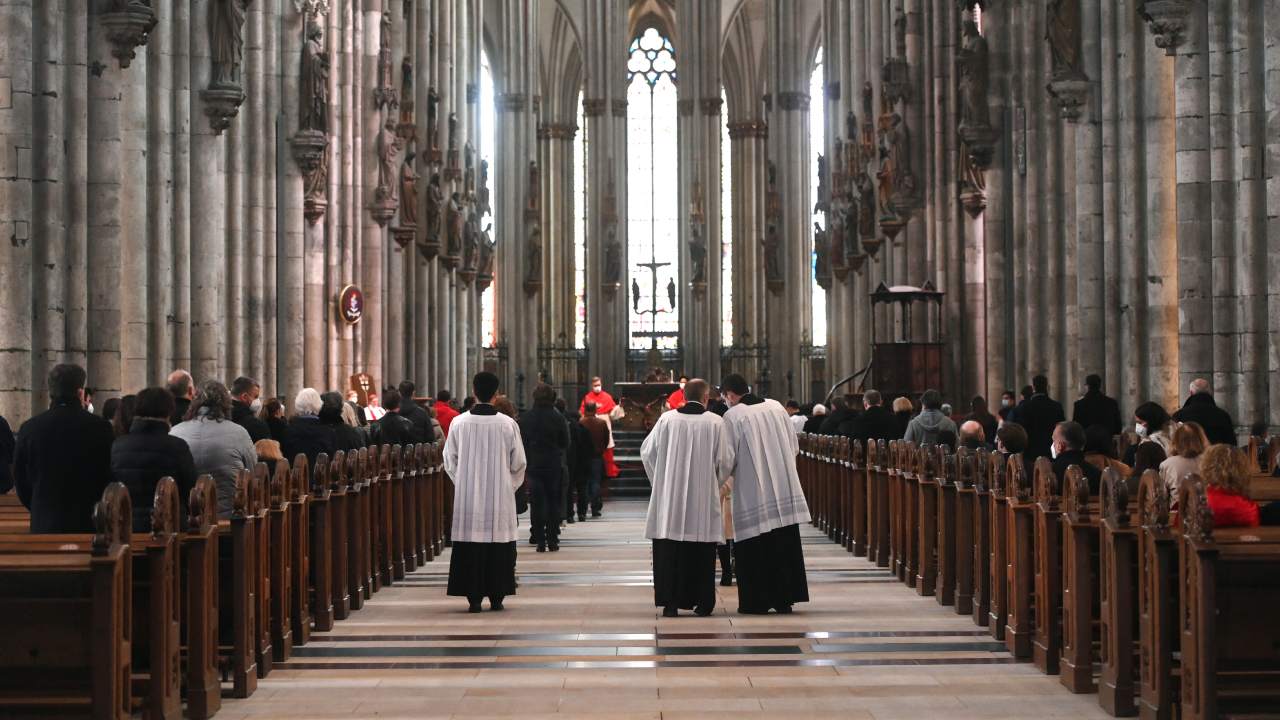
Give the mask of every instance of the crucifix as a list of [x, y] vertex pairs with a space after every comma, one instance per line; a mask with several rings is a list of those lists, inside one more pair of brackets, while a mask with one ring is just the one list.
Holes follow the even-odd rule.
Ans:
[[639, 285], [633, 278], [632, 288], [633, 296], [633, 310], [636, 315], [649, 315], [650, 329], [646, 331], [638, 331], [631, 333], [637, 337], [648, 337], [651, 341], [651, 349], [656, 349], [658, 338], [678, 337], [679, 333], [672, 331], [657, 331], [656, 324], [658, 315], [674, 312], [676, 304], [675, 300], [674, 281], [669, 282], [668, 292], [670, 308], [664, 309], [658, 309], [658, 272], [659, 268], [670, 266], [671, 262], [658, 262], [652, 252], [650, 262], [636, 264], [638, 268], [647, 269], [651, 276], [651, 290], [650, 307], [645, 309], [639, 309]]

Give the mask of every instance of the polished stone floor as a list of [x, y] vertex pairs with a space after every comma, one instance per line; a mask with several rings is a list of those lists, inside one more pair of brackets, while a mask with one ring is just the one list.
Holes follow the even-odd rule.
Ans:
[[983, 718], [1104, 717], [1093, 695], [1074, 696], [1026, 663], [1017, 663], [970, 620], [915, 594], [883, 571], [843, 551], [811, 527], [803, 528], [811, 601], [789, 616], [737, 616], [736, 589], [719, 587], [719, 605], [710, 617], [661, 618], [652, 601], [649, 543], [643, 539], [644, 503], [616, 502], [606, 505], [604, 518], [566, 527], [560, 553], [539, 553], [522, 543], [518, 562], [520, 589], [500, 613], [467, 614], [465, 600], [444, 596], [447, 554], [380, 593], [330, 633], [319, 634], [271, 673], [251, 699], [225, 702], [219, 720], [274, 717], [519, 718], [825, 718]]

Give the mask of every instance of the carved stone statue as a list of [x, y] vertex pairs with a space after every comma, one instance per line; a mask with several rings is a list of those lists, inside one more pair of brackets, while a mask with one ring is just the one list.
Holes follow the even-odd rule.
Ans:
[[473, 145], [469, 139], [464, 147], [464, 192], [468, 195], [474, 197], [476, 188], [475, 181], [475, 159], [476, 153]]
[[881, 213], [886, 216], [897, 215], [897, 207], [914, 196], [916, 186], [915, 179], [910, 167], [910, 141], [909, 132], [901, 116], [894, 112], [886, 112], [881, 118], [880, 130], [881, 140], [881, 168], [876, 177], [880, 180], [879, 194]]
[[400, 221], [402, 226], [413, 226], [417, 224], [418, 214], [418, 197], [417, 184], [418, 176], [414, 168], [414, 163], [417, 153], [409, 152], [402, 163], [400, 180], [401, 190]]
[[963, 24], [963, 40], [957, 59], [959, 73], [960, 111], [961, 125], [975, 128], [988, 127], [990, 122], [987, 93], [989, 80], [989, 48], [986, 40], [979, 31], [976, 22], [967, 19]]
[[445, 205], [445, 200], [441, 186], [441, 179], [438, 173], [432, 175], [427, 190], [426, 215], [426, 224], [425, 233], [426, 237], [439, 241], [442, 228], [442, 221]]
[[458, 148], [458, 119], [455, 112], [451, 112], [447, 118], [449, 132], [448, 147], [449, 152], [456, 155]]
[[617, 242], [615, 230], [611, 227], [608, 232], [608, 239], [605, 245], [605, 254], [603, 272], [604, 284], [615, 285], [620, 282], [621, 272], [621, 244]]
[[860, 198], [858, 203], [857, 230], [860, 238], [874, 238], [877, 232], [875, 216], [876, 200], [874, 185], [869, 177], [864, 173], [859, 176], [857, 184]]
[[825, 212], [829, 210], [831, 202], [831, 191], [829, 181], [829, 171], [828, 162], [826, 156], [820, 153], [817, 158], [818, 174], [818, 180], [817, 197], [814, 208], [814, 213]]
[[477, 267], [478, 258], [480, 250], [480, 235], [479, 220], [477, 215], [473, 209], [469, 214], [464, 225], [463, 241], [462, 268], [466, 271], [474, 271]]
[[527, 208], [532, 211], [536, 211], [540, 209], [541, 191], [541, 182], [540, 171], [536, 160], [530, 160], [528, 167], [528, 191]]
[[398, 183], [400, 172], [400, 155], [402, 148], [401, 141], [396, 132], [396, 123], [389, 119], [380, 131], [377, 140], [377, 149], [379, 161], [378, 190], [386, 189], [386, 198], [390, 203], [394, 204], [399, 196]]
[[1081, 17], [1080, 0], [1049, 0], [1047, 7], [1047, 24], [1046, 39], [1049, 44], [1052, 63], [1051, 78], [1056, 79], [1067, 79], [1083, 77], [1080, 53], [1081, 31]]
[[481, 159], [480, 166], [479, 182], [477, 192], [477, 209], [480, 215], [488, 215], [492, 210], [490, 200], [489, 177], [489, 163], [487, 159]]
[[814, 222], [814, 248], [816, 256], [815, 278], [818, 284], [825, 289], [829, 289], [832, 277], [831, 254], [827, 231], [823, 229], [819, 223]]
[[776, 222], [770, 221], [767, 226], [765, 236], [762, 242], [763, 246], [763, 255], [766, 284], [782, 284], [783, 278], [780, 261], [780, 241], [778, 237], [778, 228]]
[[669, 307], [673, 312], [676, 308], [677, 302], [677, 288], [673, 278], [668, 281], [666, 289], [669, 302]]
[[462, 250], [464, 223], [460, 194], [456, 192], [451, 195], [444, 213], [447, 239], [445, 255], [452, 257], [458, 257]]
[[212, 68], [210, 87], [226, 86], [239, 88], [244, 42], [244, 27], [249, 0], [211, 0], [209, 7], [210, 56]]
[[542, 271], [542, 258], [541, 231], [538, 223], [532, 223], [530, 227], [526, 250], [526, 271], [525, 280], [526, 284], [540, 284]]
[[392, 20], [390, 12], [382, 11], [378, 69], [380, 86], [388, 88], [394, 88], [394, 69], [391, 49], [392, 41]]
[[401, 70], [401, 99], [400, 106], [401, 124], [408, 124], [414, 122], [414, 104], [413, 65], [410, 57], [406, 56], [402, 59]]
[[703, 227], [701, 223], [695, 222], [691, 228], [691, 237], [689, 241], [689, 249], [691, 264], [691, 282], [696, 283], [706, 283], [706, 264], [707, 248], [703, 236]]
[[303, 48], [300, 83], [301, 89], [300, 128], [324, 133], [328, 131], [327, 124], [329, 57], [324, 44], [322, 25], [311, 20], [308, 24], [307, 38]]
[[482, 276], [491, 277], [494, 271], [494, 244], [491, 238], [491, 230], [492, 226], [490, 223], [482, 232], [479, 243], [479, 259], [477, 265], [477, 269], [478, 275]]
[[427, 132], [428, 138], [427, 143], [430, 150], [436, 151], [440, 150], [439, 137], [438, 112], [440, 98], [434, 87], [429, 87], [427, 94]]

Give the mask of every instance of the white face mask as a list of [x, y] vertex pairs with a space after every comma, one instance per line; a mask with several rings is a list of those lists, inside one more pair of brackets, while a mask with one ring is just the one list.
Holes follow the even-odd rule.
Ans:
[[602, 386], [596, 385], [592, 387], [592, 392], [597, 393], [601, 392], [602, 388]]
[[1011, 407], [1013, 403], [1010, 399], [1003, 398], [1001, 403], [1002, 408], [1007, 408]]
[[685, 388], [685, 384], [687, 384], [683, 381], [682, 380], [679, 384], [680, 389], [682, 390]]
[[1135, 432], [1139, 437], [1144, 438], [1148, 436], [1148, 430], [1147, 426], [1139, 422], [1135, 426]]
[[1056, 443], [1051, 445], [1050, 452], [1051, 459], [1055, 460], [1058, 458], [1059, 454]]
[[91, 414], [95, 413], [94, 412], [94, 405], [91, 403], [89, 403], [86, 408], [86, 410]]
[[257, 414], [261, 411], [262, 407], [262, 402], [261, 398], [255, 398], [250, 405], [250, 409], [253, 414]]

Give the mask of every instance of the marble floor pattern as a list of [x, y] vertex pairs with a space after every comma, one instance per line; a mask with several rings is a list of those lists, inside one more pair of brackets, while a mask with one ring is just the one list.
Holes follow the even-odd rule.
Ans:
[[330, 633], [318, 633], [287, 662], [278, 664], [249, 700], [225, 700], [218, 718], [543, 718], [655, 719], [706, 718], [982, 718], [1106, 717], [1092, 695], [1073, 695], [1027, 663], [1017, 663], [969, 619], [918, 595], [879, 569], [833, 544], [811, 526], [803, 528], [811, 601], [789, 616], [743, 616], [736, 614], [736, 588], [719, 586], [718, 606], [710, 617], [662, 618], [652, 602], [649, 543], [643, 539], [644, 503], [611, 502], [602, 518], [566, 527], [559, 553], [538, 553], [522, 542], [518, 559], [519, 593], [507, 600], [505, 612], [466, 613], [466, 600], [444, 596], [448, 553], [380, 593]]

